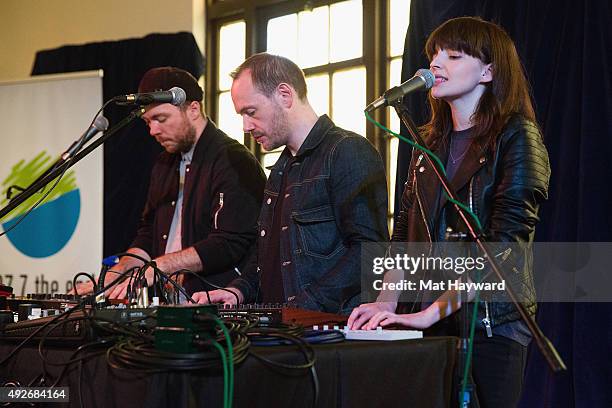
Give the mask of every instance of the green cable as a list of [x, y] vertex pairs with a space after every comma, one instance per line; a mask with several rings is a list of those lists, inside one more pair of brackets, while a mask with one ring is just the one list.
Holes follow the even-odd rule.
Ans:
[[229, 372], [227, 358], [225, 354], [225, 351], [221, 345], [216, 341], [212, 339], [212, 343], [217, 349], [221, 357], [223, 368], [224, 379], [224, 383], [223, 396], [224, 402], [223, 404], [224, 408], [230, 408], [229, 403], [229, 394], [228, 396], [229, 389], [228, 370]]
[[229, 379], [228, 390], [228, 408], [231, 408], [232, 404], [233, 397], [234, 379], [234, 367], [233, 348], [230, 335], [225, 325], [218, 317], [214, 317], [215, 322], [219, 325], [223, 332], [225, 337], [227, 346], [228, 362]]
[[476, 321], [477, 319], [477, 311], [479, 300], [479, 290], [476, 290], [476, 294], [474, 300], [474, 305], [471, 324], [470, 329], [468, 349], [463, 375], [460, 396], [460, 407], [463, 407], [464, 395], [467, 384], [467, 378], [470, 366], [472, 355]]
[[[473, 348], [473, 342], [475, 331], [475, 325], [477, 318], [477, 309], [479, 301], [479, 291], [476, 290], [474, 305], [474, 310], [471, 323], [468, 348], [462, 381], [461, 394], [460, 392], [461, 399], [460, 403], [462, 408], [463, 401], [466, 385], [467, 387], [467, 377], [469, 370]], [[437, 164], [439, 169], [446, 177], [446, 170], [440, 159], [431, 151], [415, 142], [389, 129], [372, 118], [367, 111], [364, 111], [366, 118], [375, 125], [387, 133], [392, 135], [429, 155]], [[451, 202], [457, 205], [469, 214], [475, 221], [480, 231], [482, 231], [482, 226], [477, 216], [465, 205], [457, 200], [451, 199], [444, 190], [445, 197]]]
[[[364, 111], [365, 115], [368, 120], [381, 129], [387, 133], [392, 135], [403, 141], [424, 152], [430, 156], [437, 164], [439, 169], [446, 176], [445, 168], [441, 161], [433, 152], [413, 141], [405, 137], [400, 134], [394, 132], [378, 122], [370, 116], [368, 112]], [[450, 198], [444, 190], [445, 197], [451, 202], [457, 205], [469, 214], [473, 218], [477, 225], [480, 231], [482, 230], [482, 226], [478, 218], [467, 206], [460, 202], [456, 200]]]

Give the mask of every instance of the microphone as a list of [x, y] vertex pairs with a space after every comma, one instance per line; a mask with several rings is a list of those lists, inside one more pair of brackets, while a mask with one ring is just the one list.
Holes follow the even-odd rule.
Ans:
[[370, 112], [381, 107], [387, 106], [392, 103], [402, 98], [409, 93], [420, 90], [427, 90], [431, 88], [435, 81], [435, 77], [431, 71], [427, 69], [418, 69], [414, 76], [403, 83], [384, 92], [384, 94], [366, 107], [365, 111]]
[[83, 145], [87, 143], [91, 138], [99, 132], [107, 130], [109, 125], [109, 120], [102, 115], [96, 117], [93, 123], [80, 138], [73, 142], [71, 146], [61, 155], [61, 160], [64, 161], [71, 157], [79, 151]]
[[170, 103], [176, 106], [180, 105], [186, 101], [186, 93], [182, 88], [174, 87], [167, 91], [160, 91], [145, 93], [140, 93], [117, 96], [113, 99], [116, 103], [124, 105], [136, 104], [139, 105], [147, 105], [153, 103]]

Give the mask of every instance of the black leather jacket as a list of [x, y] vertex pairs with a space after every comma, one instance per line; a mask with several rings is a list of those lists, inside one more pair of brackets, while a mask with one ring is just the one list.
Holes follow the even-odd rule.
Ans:
[[[511, 254], [502, 265], [508, 279], [530, 314], [535, 314], [536, 302], [533, 279], [531, 245], [538, 220], [538, 205], [547, 198], [550, 170], [548, 155], [538, 128], [532, 123], [516, 115], [510, 119], [500, 135], [492, 152], [485, 152], [481, 143], [474, 141], [451, 182], [459, 200], [471, 208], [481, 221], [485, 239], [492, 242], [510, 243]], [[466, 232], [467, 228], [454, 209], [452, 204], [439, 197], [440, 184], [421, 151], [413, 151], [408, 177], [402, 198], [402, 206], [397, 218], [393, 238], [394, 242], [435, 242], [437, 238], [435, 233], [441, 209], [445, 206], [446, 225], [456, 232]], [[518, 311], [504, 293], [497, 293], [480, 303], [479, 313], [482, 318], [488, 306], [493, 326], [519, 319]], [[441, 142], [433, 152], [444, 162], [448, 154], [448, 143]]]

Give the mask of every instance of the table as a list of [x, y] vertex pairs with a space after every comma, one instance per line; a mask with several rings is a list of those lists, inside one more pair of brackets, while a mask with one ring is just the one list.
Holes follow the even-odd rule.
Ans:
[[[315, 365], [320, 387], [317, 407], [448, 407], [453, 385], [453, 375], [457, 349], [457, 337], [433, 337], [421, 339], [386, 342], [346, 342], [335, 344], [313, 346], [317, 361]], [[106, 363], [103, 349], [101, 353], [86, 360], [81, 366], [73, 363], [60, 385], [70, 386], [70, 407], [79, 407], [79, 387], [85, 407], [223, 407], [223, 373], [202, 372], [145, 374], [111, 369]], [[297, 408], [313, 407], [314, 386], [310, 372], [303, 370], [291, 376], [274, 371], [250, 355], [235, 371], [234, 407], [286, 407]], [[0, 369], [0, 381], [17, 380], [23, 387], [42, 372], [42, 362], [35, 346], [27, 346], [21, 350]], [[302, 363], [301, 354], [294, 348], [286, 346], [254, 347], [257, 352], [277, 361], [292, 363]], [[65, 361], [75, 348], [45, 346], [49, 360]], [[0, 342], [0, 360], [9, 354], [15, 345]], [[55, 379], [61, 367], [49, 367], [48, 371]]]

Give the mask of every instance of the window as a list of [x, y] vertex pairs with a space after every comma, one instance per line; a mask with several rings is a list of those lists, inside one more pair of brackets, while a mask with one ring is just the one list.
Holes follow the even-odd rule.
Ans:
[[[391, 223], [394, 197], [398, 140], [384, 135], [365, 120], [363, 110], [367, 104], [379, 96], [387, 89], [400, 83], [402, 54], [409, 18], [410, 0], [309, 0], [305, 1], [273, 0], [234, 0], [216, 1], [208, 0], [208, 41], [206, 55], [210, 56], [207, 67], [207, 89], [209, 113], [222, 129], [247, 145], [264, 166], [271, 166], [277, 159], [281, 151], [265, 152], [249, 138], [242, 135], [242, 119], [235, 113], [229, 92], [231, 84], [229, 73], [241, 63], [246, 56], [265, 51], [285, 56], [297, 63], [305, 72], [310, 102], [317, 114], [328, 114], [338, 126], [352, 130], [368, 138], [378, 150], [386, 163], [390, 206], [389, 219]], [[392, 109], [376, 111], [375, 118], [395, 131], [399, 131], [399, 120]]]
[[244, 144], [244, 134], [242, 128], [242, 122], [234, 109], [229, 90], [232, 82], [230, 74], [245, 58], [246, 44], [246, 25], [243, 19], [229, 22], [221, 25], [219, 29], [217, 79], [217, 117], [218, 125], [230, 136]]
[[[408, 27], [410, 10], [410, 0], [388, 0], [389, 8], [389, 54], [387, 60], [389, 72], [389, 81], [388, 88], [395, 86], [400, 84], [401, 80], [402, 58], [404, 50], [404, 44]], [[398, 151], [400, 140], [396, 137], [390, 136], [388, 140], [389, 146], [388, 150], [389, 152], [387, 172], [389, 184], [389, 205], [392, 212], [394, 206]], [[394, 110], [389, 110], [389, 129], [399, 134], [400, 125], [400, 121]], [[392, 214], [389, 222], [392, 223]]]
[[[362, 41], [355, 41], [362, 38], [362, 0], [349, 0], [274, 17], [267, 20], [265, 52], [285, 56], [298, 64], [304, 71], [306, 77], [310, 101], [317, 114], [328, 114], [338, 126], [354, 131], [365, 136], [365, 120], [361, 113], [366, 103], [366, 72], [361, 59], [363, 55]], [[272, 152], [262, 152], [265, 162], [275, 162], [281, 150]]]

